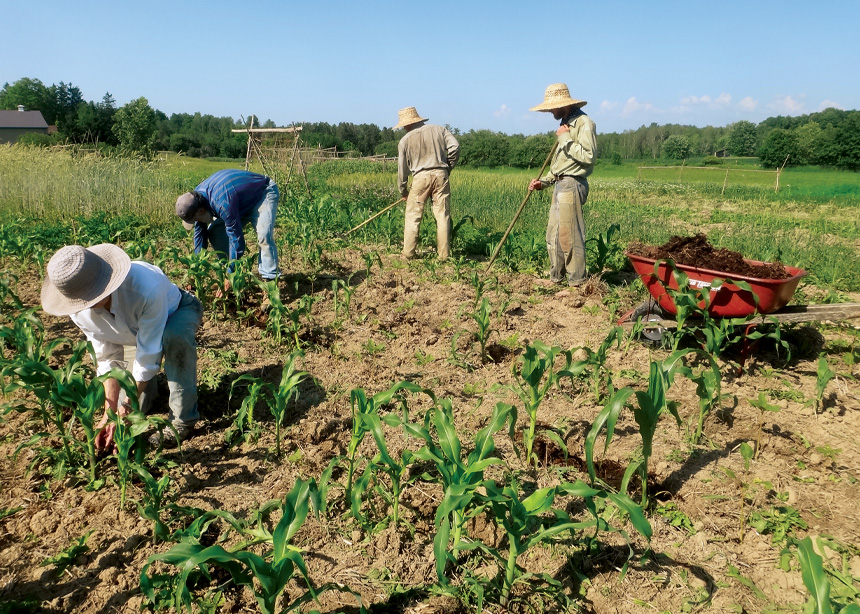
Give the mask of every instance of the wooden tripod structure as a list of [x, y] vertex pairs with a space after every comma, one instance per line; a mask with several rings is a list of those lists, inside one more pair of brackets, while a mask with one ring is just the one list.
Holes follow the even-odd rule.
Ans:
[[252, 116], [247, 129], [232, 129], [232, 133], [246, 133], [248, 137], [244, 170], [248, 170], [252, 161], [256, 157], [269, 177], [281, 179], [284, 187], [288, 186], [291, 180], [293, 167], [297, 167], [309, 197], [310, 192], [304, 163], [298, 154], [301, 140], [300, 136], [301, 126], [295, 126], [284, 128], [254, 128], [254, 117]]

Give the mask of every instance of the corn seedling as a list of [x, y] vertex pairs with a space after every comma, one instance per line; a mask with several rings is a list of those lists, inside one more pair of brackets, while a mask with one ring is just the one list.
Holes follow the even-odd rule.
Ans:
[[827, 385], [837, 374], [832, 370], [830, 368], [825, 357], [821, 356], [818, 361], [817, 366], [817, 373], [815, 389], [816, 394], [815, 399], [815, 405], [816, 413], [820, 410], [823, 404], [823, 398]]
[[[285, 320], [290, 317], [290, 311], [281, 300], [280, 289], [276, 280], [268, 281], [262, 280], [258, 280], [258, 284], [267, 297], [268, 305], [266, 324], [266, 332], [272, 336], [276, 344], [280, 344], [286, 323]], [[299, 340], [296, 336], [296, 347], [298, 347]]]
[[231, 399], [236, 386], [244, 382], [248, 382], [248, 392], [243, 400], [232, 425], [225, 434], [226, 441], [233, 446], [238, 439], [257, 442], [260, 432], [260, 427], [253, 417], [254, 408], [260, 399], [265, 402], [275, 420], [276, 438], [276, 456], [281, 457], [281, 429], [287, 414], [288, 403], [298, 393], [297, 386], [309, 373], [296, 370], [296, 359], [303, 354], [293, 351], [284, 364], [280, 381], [277, 386], [251, 375], [243, 375], [233, 381], [230, 395]]
[[[612, 494], [594, 489], [581, 482], [561, 484], [557, 486], [538, 489], [522, 499], [516, 482], [500, 488], [494, 481], [485, 481], [482, 486], [486, 492], [476, 495], [483, 507], [491, 509], [493, 521], [503, 528], [507, 536], [507, 553], [478, 541], [461, 544], [463, 550], [478, 550], [490, 556], [499, 566], [498, 575], [489, 582], [493, 595], [498, 595], [499, 605], [508, 609], [517, 598], [511, 594], [516, 584], [527, 583], [526, 600], [534, 593], [541, 593], [561, 601], [561, 605], [568, 607], [567, 599], [560, 582], [548, 574], [527, 572], [517, 564], [517, 560], [535, 545], [547, 542], [556, 536], [565, 533], [572, 533], [592, 528], [596, 531], [612, 529], [607, 523], [597, 515], [595, 499], [613, 503], [628, 515], [633, 526], [645, 537], [650, 538], [651, 528], [641, 509], [625, 495]], [[575, 521], [562, 509], [552, 507], [557, 495], [573, 496], [585, 499], [585, 506], [594, 518], [583, 521]]]
[[476, 323], [477, 329], [472, 335], [475, 341], [477, 341], [480, 347], [480, 358], [482, 363], [486, 362], [487, 356], [486, 349], [489, 339], [493, 332], [498, 332], [491, 328], [491, 321], [492, 311], [488, 300], [483, 298], [480, 307], [473, 312], [468, 314]]
[[780, 406], [769, 403], [767, 398], [764, 392], [760, 392], [757, 399], [748, 399], [749, 404], [760, 410], [761, 419], [759, 433], [756, 442], [755, 458], [757, 459], [762, 446], [762, 436], [764, 432], [765, 422], [765, 416], [767, 412], [774, 413], [781, 411]]
[[[319, 593], [329, 589], [343, 590], [333, 583], [326, 584], [314, 590], [301, 550], [290, 542], [307, 517], [312, 482], [299, 480], [295, 484], [283, 502], [281, 518], [270, 538], [266, 540], [272, 550], [263, 557], [243, 547], [229, 551], [218, 545], [205, 547], [194, 539], [184, 540], [165, 553], [151, 556], [144, 567], [140, 579], [141, 591], [150, 604], [157, 600], [156, 591], [165, 578], [147, 575], [152, 564], [159, 561], [179, 568], [179, 574], [173, 586], [173, 606], [178, 611], [184, 609], [191, 611], [192, 597], [189, 587], [202, 577], [209, 578], [208, 568], [215, 565], [227, 572], [235, 585], [244, 586], [252, 591], [263, 614], [273, 614], [291, 611], [316, 598]], [[305, 592], [290, 602], [285, 602], [285, 590], [298, 571], [306, 587]]]
[[336, 319], [338, 316], [341, 303], [339, 299], [341, 289], [343, 292], [343, 297], [342, 306], [348, 319], [350, 316], [350, 304], [355, 288], [350, 285], [351, 277], [346, 281], [337, 279], [332, 282], [332, 288], [335, 316]]
[[368, 398], [363, 389], [353, 389], [350, 393], [352, 417], [352, 426], [351, 437], [347, 452], [348, 471], [345, 492], [345, 503], [352, 509], [354, 479], [357, 466], [357, 451], [366, 434], [371, 431], [373, 423], [368, 417], [372, 415], [378, 416], [378, 412], [381, 407], [390, 402], [397, 393], [402, 390], [410, 392], [429, 392], [410, 382], [403, 381], [394, 385], [390, 388]]
[[587, 248], [589, 243], [593, 243], [595, 247], [591, 250], [593, 266], [591, 270], [596, 274], [600, 274], [608, 267], [618, 269], [623, 262], [623, 249], [615, 235], [620, 234], [620, 226], [617, 224], [611, 224], [605, 234], [598, 234], [596, 238], [587, 240], [586, 245]]
[[[538, 464], [538, 459], [533, 453], [533, 447], [536, 435], [537, 411], [542, 401], [552, 386], [565, 376], [573, 377], [571, 353], [556, 346], [550, 347], [539, 341], [527, 346], [523, 355], [511, 368], [516, 382], [510, 387], [522, 401], [529, 420], [527, 428], [523, 433], [526, 463]], [[556, 358], [559, 354], [565, 358], [564, 366], [556, 371], [555, 366]]]
[[634, 396], [636, 403], [631, 405], [642, 441], [642, 458], [634, 461], [629, 465], [622, 480], [621, 492], [626, 492], [627, 483], [636, 471], [641, 475], [642, 489], [642, 505], [646, 507], [649, 501], [647, 488], [648, 462], [652, 453], [652, 446], [657, 424], [661, 416], [668, 411], [674, 418], [680, 427], [681, 422], [676, 403], [667, 399], [666, 395], [678, 372], [690, 377], [691, 371], [683, 362], [682, 358], [689, 353], [696, 353], [710, 361], [711, 369], [718, 372], [716, 365], [711, 357], [696, 349], [675, 351], [662, 362], [651, 362], [647, 391], [633, 391], [630, 387], [626, 387], [614, 393], [605, 407], [598, 415], [586, 438], [585, 450], [587, 466], [590, 479], [594, 483], [596, 479], [594, 464], [594, 448], [596, 439], [602, 430], [606, 428], [605, 454], [613, 436], [617, 419], [622, 409], [628, 405], [628, 399]]
[[[392, 457], [389, 452], [382, 429], [382, 421], [393, 425], [400, 424], [399, 416], [389, 414], [383, 419], [376, 413], [367, 413], [361, 417], [375, 441], [378, 452], [369, 462], [363, 474], [356, 481], [352, 490], [351, 509], [353, 516], [361, 521], [367, 527], [371, 523], [368, 516], [361, 514], [361, 504], [363, 496], [370, 490], [376, 492], [391, 508], [390, 518], [395, 530], [400, 522], [400, 496], [413, 459], [413, 453], [407, 449], [403, 451], [399, 460]], [[381, 473], [388, 477], [387, 484], [379, 479]], [[389, 517], [387, 516], [375, 525], [383, 526]]]
[[170, 475], [166, 473], [157, 481], [144, 466], [136, 463], [131, 463], [131, 470], [138, 475], [142, 482], [145, 495], [142, 501], [135, 501], [139, 513], [141, 517], [154, 523], [152, 540], [154, 544], [160, 541], [166, 541], [169, 537], [169, 530], [166, 524], [162, 519], [162, 508], [170, 486]]
[[[492, 455], [495, 450], [493, 435], [508, 426], [509, 434], [512, 438], [516, 420], [514, 407], [498, 402], [487, 425], [476, 434], [474, 447], [467, 457], [463, 458], [462, 445], [455, 429], [451, 400], [441, 399], [431, 411], [425, 414], [424, 425], [404, 423], [403, 427], [410, 436], [420, 439], [425, 445], [413, 454], [415, 459], [432, 462], [436, 472], [422, 474], [422, 479], [440, 483], [445, 493], [443, 504], [437, 508], [435, 523], [438, 528], [434, 541], [434, 550], [437, 574], [440, 581], [445, 582], [445, 569], [448, 559], [456, 561], [457, 547], [461, 541], [468, 509], [475, 495], [476, 489], [483, 481], [484, 470], [491, 465], [502, 464], [502, 460]], [[449, 556], [448, 550], [450, 542], [455, 545]]]
[[94, 530], [91, 530], [78, 538], [66, 548], [53, 557], [46, 558], [41, 564], [42, 567], [50, 565], [54, 566], [59, 573], [63, 574], [68, 568], [77, 564], [77, 558], [89, 551], [89, 547], [86, 542]]

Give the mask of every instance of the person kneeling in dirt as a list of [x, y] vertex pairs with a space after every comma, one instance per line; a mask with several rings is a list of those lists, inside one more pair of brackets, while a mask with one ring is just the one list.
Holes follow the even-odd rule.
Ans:
[[[162, 361], [170, 392], [169, 403], [175, 434], [170, 429], [151, 435], [149, 442], [154, 446], [172, 446], [190, 435], [199, 417], [196, 377], [197, 365], [195, 334], [202, 322], [203, 307], [195, 296], [178, 288], [159, 268], [146, 262], [134, 261], [117, 245], [101, 244], [87, 248], [77, 245], [66, 246], [57, 251], [49, 261], [41, 295], [42, 308], [51, 315], [68, 315], [92, 344], [97, 358], [97, 374], [101, 375], [116, 367], [125, 368], [124, 346], [135, 346], [136, 352], [131, 372], [136, 382], [139, 405], [142, 412], [148, 412], [157, 393], [156, 377]], [[104, 381], [106, 411], [99, 423], [96, 447], [99, 451], [115, 449], [113, 438], [115, 423], [108, 423], [108, 408], [122, 417], [130, 412], [131, 406], [115, 378]]]

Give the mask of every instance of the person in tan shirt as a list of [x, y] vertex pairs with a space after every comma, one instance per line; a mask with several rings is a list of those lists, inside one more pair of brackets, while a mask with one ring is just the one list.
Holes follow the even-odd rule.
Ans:
[[[416, 252], [419, 230], [425, 204], [428, 198], [432, 198], [432, 210], [437, 226], [437, 255], [440, 260], [449, 257], [452, 230], [450, 212], [450, 198], [449, 175], [459, 157], [459, 143], [445, 127], [426, 123], [427, 119], [421, 118], [413, 106], [399, 110], [399, 120], [394, 129], [404, 128], [407, 133], [398, 144], [398, 185], [401, 195], [407, 199], [405, 219], [403, 254], [404, 258], [413, 258]], [[413, 177], [411, 189], [407, 186], [410, 173]]]
[[529, 110], [551, 112], [560, 125], [557, 131], [557, 146], [548, 175], [530, 182], [529, 190], [539, 190], [554, 184], [554, 188], [546, 235], [546, 239], [550, 263], [550, 282], [561, 283], [566, 279], [570, 286], [579, 286], [586, 280], [586, 231], [582, 209], [587, 199], [589, 188], [587, 177], [592, 173], [596, 154], [596, 128], [594, 123], [581, 109], [587, 101], [572, 99], [566, 84], [558, 83], [546, 87], [544, 102]]

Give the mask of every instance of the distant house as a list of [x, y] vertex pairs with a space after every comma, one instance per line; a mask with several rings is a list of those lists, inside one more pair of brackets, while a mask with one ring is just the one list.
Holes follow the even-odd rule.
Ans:
[[40, 111], [26, 111], [23, 105], [19, 105], [17, 110], [0, 110], [0, 143], [15, 143], [22, 134], [30, 133], [49, 134], [49, 126], [46, 122]]
[[728, 157], [728, 151], [726, 148], [715, 151], [714, 156], [720, 158]]

